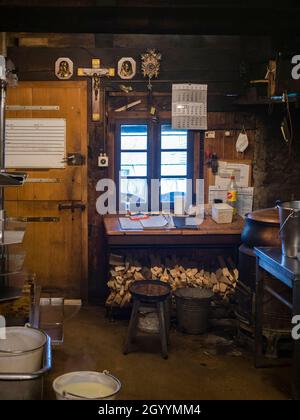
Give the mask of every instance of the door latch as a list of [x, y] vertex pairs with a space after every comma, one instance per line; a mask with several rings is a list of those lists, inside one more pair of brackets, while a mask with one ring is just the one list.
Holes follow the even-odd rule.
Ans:
[[59, 211], [66, 210], [71, 210], [71, 211], [73, 214], [75, 210], [78, 209], [82, 211], [83, 211], [86, 209], [86, 205], [82, 203], [78, 203], [73, 202], [69, 203], [59, 203], [58, 207]]
[[57, 217], [49, 217], [51, 216], [43, 217], [27, 217], [23, 216], [25, 217], [18, 217], [17, 220], [21, 222], [28, 222], [26, 223], [33, 222], [58, 222], [61, 220]]
[[80, 166], [84, 165], [85, 161], [85, 157], [82, 154], [78, 153], [68, 153], [66, 157], [62, 160], [62, 163], [67, 163], [67, 165], [72, 166]]

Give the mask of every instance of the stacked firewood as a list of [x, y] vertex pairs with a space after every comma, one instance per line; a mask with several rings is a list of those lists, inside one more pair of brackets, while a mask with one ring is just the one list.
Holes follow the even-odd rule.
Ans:
[[129, 287], [134, 281], [143, 280], [147, 277], [142, 272], [142, 267], [138, 265], [132, 265], [127, 261], [124, 266], [117, 266], [113, 267], [110, 271], [110, 279], [107, 284], [111, 291], [110, 295], [107, 299], [106, 304], [109, 305], [116, 304], [122, 307], [127, 305], [131, 299], [131, 295], [129, 291]]
[[163, 264], [159, 257], [150, 256], [151, 267], [143, 265], [138, 261], [129, 259], [120, 260], [120, 256], [116, 261], [112, 259], [111, 263], [110, 278], [107, 284], [110, 290], [110, 294], [106, 302], [107, 305], [118, 305], [122, 307], [128, 305], [131, 299], [131, 295], [129, 291], [130, 285], [135, 281], [148, 279], [157, 280], [168, 282], [173, 290], [184, 287], [200, 287], [212, 290], [216, 296], [226, 302], [234, 292], [239, 274], [231, 258], [226, 261], [223, 257], [219, 256], [216, 270], [210, 271], [197, 267], [196, 263], [180, 264], [173, 259], [166, 258]]

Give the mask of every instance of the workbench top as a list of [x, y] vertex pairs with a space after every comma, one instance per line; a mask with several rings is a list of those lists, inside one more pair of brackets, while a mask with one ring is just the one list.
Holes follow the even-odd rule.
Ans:
[[124, 235], [133, 236], [151, 236], [156, 235], [167, 236], [171, 235], [176, 236], [185, 235], [183, 236], [219, 235], [240, 235], [244, 225], [244, 221], [242, 217], [238, 216], [236, 218], [231, 224], [218, 224], [208, 215], [200, 226], [196, 229], [160, 229], [130, 230], [123, 230], [120, 225], [119, 220], [119, 215], [104, 215], [104, 225], [106, 236], [120, 236]]

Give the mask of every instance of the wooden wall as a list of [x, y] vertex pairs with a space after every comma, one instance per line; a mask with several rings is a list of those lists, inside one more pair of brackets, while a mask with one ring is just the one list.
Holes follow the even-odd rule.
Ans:
[[[208, 112], [209, 130], [216, 130], [216, 138], [205, 140], [205, 151], [216, 152], [220, 158], [233, 159], [237, 158], [254, 159], [254, 174], [266, 177], [267, 169], [260, 160], [260, 156], [265, 157], [262, 152], [264, 139], [268, 134], [267, 130], [260, 138], [260, 154], [256, 153], [257, 127], [257, 115], [261, 112], [254, 109], [234, 106], [236, 95], [243, 94], [247, 85], [245, 80], [264, 77], [266, 62], [274, 52], [274, 45], [269, 37], [208, 36], [150, 35], [76, 34], [41, 34], [11, 33], [9, 39], [9, 56], [16, 66], [20, 80], [57, 80], [54, 73], [54, 63], [58, 57], [69, 57], [74, 63], [74, 68], [90, 66], [92, 58], [100, 58], [102, 67], [116, 67], [119, 59], [126, 56], [133, 57], [137, 62], [137, 74], [133, 80], [127, 83], [117, 77], [109, 80], [102, 79], [102, 99], [104, 87], [107, 91], [120, 92], [120, 84], [129, 84], [135, 92], [142, 92], [145, 108], [145, 95], [147, 82], [142, 76], [140, 68], [140, 55], [148, 48], [157, 48], [162, 54], [161, 72], [158, 80], [153, 81], [153, 92], [171, 93], [172, 82], [192, 82], [208, 84]], [[88, 197], [89, 205], [88, 211], [89, 227], [89, 292], [91, 300], [102, 299], [105, 292], [104, 265], [105, 248], [101, 218], [96, 212], [95, 203], [98, 196], [95, 187], [98, 179], [112, 175], [112, 167], [102, 171], [97, 165], [97, 158], [101, 150], [103, 139], [103, 123], [92, 123], [90, 105], [91, 97], [91, 87], [89, 81], [89, 120]], [[235, 150], [235, 142], [238, 134], [244, 126], [247, 131], [251, 144], [243, 156], [238, 155]], [[111, 160], [114, 146], [111, 139], [107, 138], [107, 149]], [[229, 130], [231, 135], [225, 138], [224, 131]], [[199, 154], [195, 153], [195, 161], [199, 163]], [[71, 80], [77, 80], [76, 74]], [[120, 96], [116, 103], [121, 101]], [[281, 140], [275, 139], [280, 144]]]

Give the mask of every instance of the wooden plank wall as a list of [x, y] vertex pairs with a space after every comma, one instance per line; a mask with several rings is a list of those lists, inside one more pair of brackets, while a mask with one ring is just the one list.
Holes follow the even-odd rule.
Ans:
[[[205, 200], [208, 201], [208, 175], [207, 177], [208, 166], [205, 161], [207, 156], [213, 153], [217, 154], [218, 158], [224, 160], [253, 160], [254, 154], [254, 145], [256, 129], [255, 124], [255, 117], [250, 113], [234, 112], [208, 112], [208, 129], [214, 132], [216, 138], [204, 138], [204, 145], [201, 144], [199, 131], [195, 136], [194, 157], [194, 179], [198, 179], [200, 173], [200, 163], [204, 161]], [[114, 162], [115, 158], [114, 131], [114, 122], [118, 120], [141, 118], [145, 120], [149, 119], [149, 106], [147, 102], [148, 98], [144, 93], [132, 93], [128, 94], [117, 92], [108, 92], [106, 101], [107, 105], [108, 125], [109, 125], [107, 133], [108, 138], [107, 145], [107, 149], [110, 160], [108, 172], [108, 177], [115, 178]], [[168, 93], [153, 93], [152, 103], [155, 107], [160, 118], [170, 120], [171, 118], [171, 95]], [[249, 139], [249, 146], [243, 154], [236, 151], [236, 141], [239, 134], [243, 129], [246, 131]], [[128, 111], [120, 112], [114, 112], [114, 110], [136, 100], [141, 100], [141, 103]], [[204, 160], [200, 155], [200, 150], [204, 150]], [[229, 131], [229, 135], [225, 135], [225, 131]]]
[[[54, 73], [54, 65], [57, 57], [69, 57], [74, 63], [75, 74], [77, 67], [90, 67], [92, 58], [99, 57], [103, 67], [116, 67], [119, 59], [126, 56], [133, 57], [137, 62], [137, 74], [133, 80], [127, 83], [136, 91], [147, 92], [147, 82], [142, 76], [140, 66], [140, 54], [148, 48], [157, 48], [162, 54], [161, 72], [158, 80], [153, 81], [154, 92], [171, 92], [172, 82], [184, 82], [207, 83], [209, 91], [208, 104], [209, 118], [209, 130], [216, 130], [216, 139], [205, 141], [205, 150], [217, 153], [220, 158], [242, 158], [235, 153], [235, 140], [242, 127], [246, 127], [251, 145], [243, 157], [251, 160], [254, 156], [255, 116], [252, 111], [245, 112], [233, 106], [231, 95], [243, 92], [244, 84], [241, 72], [241, 64], [246, 58], [250, 63], [249, 72], [260, 78], [271, 50], [270, 38], [264, 37], [249, 39], [245, 37], [223, 36], [187, 36], [172, 35], [168, 36], [152, 35], [72, 34], [35, 34], [11, 33], [9, 39], [9, 55], [18, 70], [19, 80], [57, 80]], [[99, 194], [95, 189], [98, 180], [112, 175], [112, 166], [105, 170], [98, 169], [97, 158], [100, 152], [103, 139], [103, 123], [92, 123], [90, 114], [91, 88], [90, 80], [88, 84], [89, 142], [88, 171], [88, 196], [89, 206], [88, 210], [89, 230], [89, 293], [91, 300], [101, 299], [106, 292], [104, 275], [105, 257], [105, 246], [101, 216], [96, 213], [95, 203]], [[103, 89], [120, 92], [119, 86], [126, 83], [117, 76], [110, 80], [103, 80], [101, 93], [103, 99]], [[113, 147], [112, 138], [107, 138], [109, 157], [113, 161]], [[231, 136], [225, 138], [224, 130], [231, 130]], [[200, 161], [198, 152], [195, 156], [196, 164]], [[115, 103], [121, 103], [122, 99], [116, 97]], [[71, 80], [80, 80], [74, 75]], [[166, 104], [166, 111], [171, 106]], [[143, 102], [145, 108], [145, 96]]]

